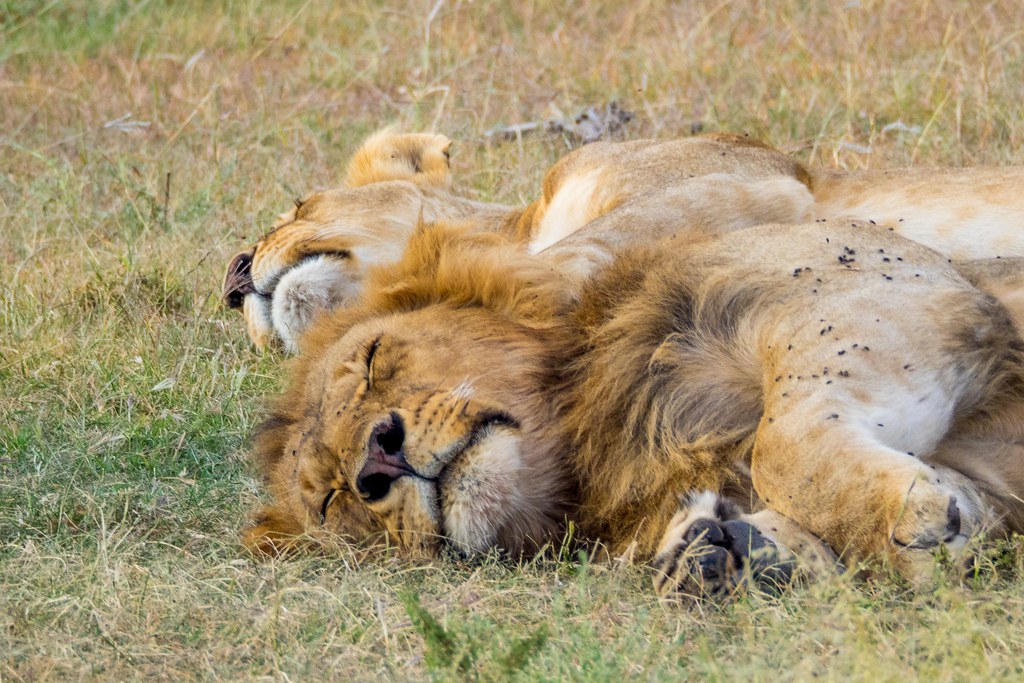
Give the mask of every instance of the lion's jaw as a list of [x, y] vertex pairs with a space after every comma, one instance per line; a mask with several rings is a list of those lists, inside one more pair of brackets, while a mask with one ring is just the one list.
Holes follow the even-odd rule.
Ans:
[[[298, 353], [298, 339], [320, 313], [341, 305], [358, 295], [361, 281], [354, 268], [342, 259], [328, 255], [307, 257], [293, 267], [283, 270], [270, 301], [270, 322], [288, 353]], [[265, 311], [261, 311], [261, 315], [266, 315]]]
[[525, 503], [529, 497], [524, 489], [529, 484], [522, 449], [522, 440], [515, 429], [489, 429], [469, 448], [448, 464], [438, 481], [438, 490], [444, 534], [462, 553], [482, 552], [501, 543], [520, 547], [522, 541], [501, 533], [510, 521], [529, 513]]

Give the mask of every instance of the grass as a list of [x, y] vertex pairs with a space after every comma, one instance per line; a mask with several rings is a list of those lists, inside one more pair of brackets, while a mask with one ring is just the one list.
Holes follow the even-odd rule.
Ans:
[[567, 114], [614, 99], [639, 116], [624, 133], [630, 137], [687, 135], [694, 128], [748, 131], [818, 166], [1024, 164], [1024, 7], [1014, 0], [977, 4], [946, 0], [832, 2], [514, 2], [190, 2], [146, 1], [46, 2], [0, 0], [0, 554], [0, 680], [97, 679], [368, 679], [675, 680], [1017, 679], [1024, 675], [1024, 552], [1019, 543], [999, 550], [973, 591], [943, 579], [935, 592], [912, 594], [895, 582], [864, 584], [843, 576], [773, 600], [753, 595], [721, 608], [685, 609], [655, 601], [645, 570], [548, 555], [514, 567], [495, 560], [410, 566], [388, 556], [368, 563], [347, 552], [284, 562], [252, 562], [237, 547], [237, 533], [260, 494], [243, 442], [284, 371], [278, 359], [250, 351], [238, 315], [219, 307], [221, 266], [236, 249], [259, 235], [296, 194], [332, 184], [360, 137], [386, 123], [444, 132], [458, 141], [453, 162], [459, 189], [479, 199], [521, 202], [534, 197], [543, 169], [568, 149], [563, 139], [541, 136], [495, 145], [484, 134], [494, 126]]

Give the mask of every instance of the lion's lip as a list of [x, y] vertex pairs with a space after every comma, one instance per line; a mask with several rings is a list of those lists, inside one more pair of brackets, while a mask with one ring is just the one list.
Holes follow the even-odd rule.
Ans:
[[445, 463], [434, 479], [440, 481], [452, 466], [459, 461], [464, 454], [480, 442], [482, 438], [490, 432], [494, 426], [503, 426], [517, 431], [520, 427], [520, 423], [513, 417], [504, 411], [489, 411], [481, 415], [469, 434], [452, 448], [444, 459]]
[[[451, 448], [444, 458], [444, 464], [434, 478], [423, 478], [435, 483], [438, 495], [440, 498], [442, 485], [447, 481], [447, 477], [453, 466], [460, 462], [463, 456], [492, 432], [495, 426], [500, 426], [515, 430], [520, 429], [520, 422], [504, 411], [487, 411], [481, 415], [470, 432], [466, 437]], [[439, 504], [438, 509], [442, 509]]]

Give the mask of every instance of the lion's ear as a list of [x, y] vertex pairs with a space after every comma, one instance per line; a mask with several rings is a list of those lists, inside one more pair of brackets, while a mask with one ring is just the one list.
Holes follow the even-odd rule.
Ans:
[[250, 438], [250, 454], [253, 461], [265, 477], [269, 477], [274, 468], [283, 456], [285, 447], [291, 436], [291, 432], [295, 422], [294, 418], [285, 413], [274, 413], [257, 426]]
[[241, 542], [252, 554], [272, 557], [288, 555], [306, 550], [313, 544], [312, 540], [305, 536], [303, 524], [279, 506], [268, 506], [259, 511], [254, 519], [254, 524], [241, 532]]
[[387, 129], [368, 138], [355, 153], [348, 166], [344, 182], [349, 188], [390, 180], [406, 180], [426, 186], [446, 187], [450, 183], [449, 156], [452, 141], [444, 135], [434, 134], [395, 134]]

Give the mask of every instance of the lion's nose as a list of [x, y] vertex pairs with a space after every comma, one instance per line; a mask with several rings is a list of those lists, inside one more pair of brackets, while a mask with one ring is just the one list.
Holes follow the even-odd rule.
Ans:
[[401, 477], [415, 474], [407, 462], [404, 453], [405, 430], [401, 417], [396, 413], [392, 413], [387, 419], [373, 428], [368, 441], [368, 456], [365, 464], [356, 479], [356, 489], [370, 502], [379, 500], [387, 495], [393, 482]]
[[255, 290], [251, 274], [251, 268], [253, 257], [253, 252], [244, 252], [235, 256], [228, 267], [223, 288], [223, 299], [228, 308], [239, 308], [243, 305], [244, 297]]

